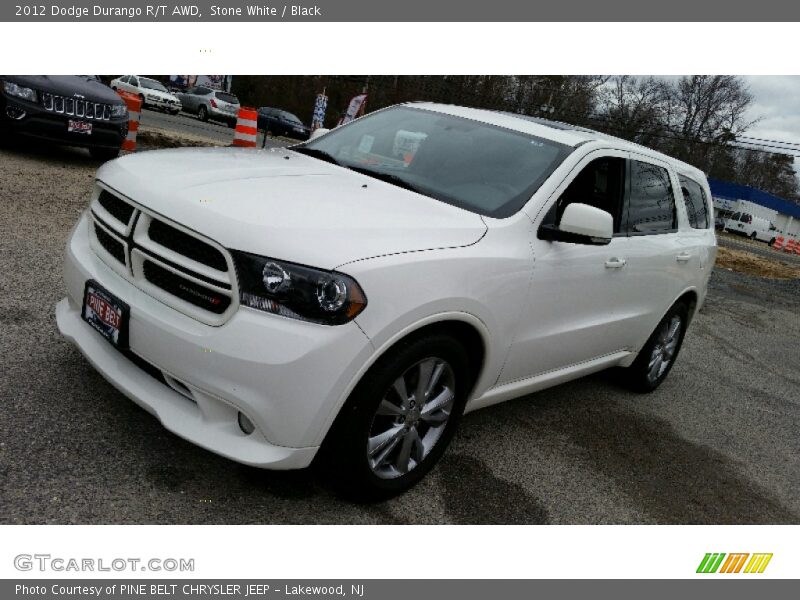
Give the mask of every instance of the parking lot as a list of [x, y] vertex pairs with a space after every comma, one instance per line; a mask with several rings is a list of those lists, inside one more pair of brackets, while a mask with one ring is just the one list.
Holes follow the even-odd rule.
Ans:
[[[314, 471], [267, 472], [229, 462], [177, 438], [102, 379], [74, 347], [61, 338], [55, 325], [54, 304], [66, 294], [61, 278], [63, 245], [83, 208], [97, 166], [84, 151], [0, 145], [0, 310], [2, 363], [0, 421], [0, 523], [465, 523], [577, 523], [800, 523], [800, 279], [766, 279], [722, 268], [714, 270], [707, 304], [695, 318], [672, 374], [656, 392], [644, 397], [622, 389], [603, 373], [468, 415], [447, 454], [431, 475], [409, 493], [381, 504], [357, 506], [336, 496]], [[159, 115], [150, 122], [176, 128]], [[182, 116], [166, 118], [198, 123]]]

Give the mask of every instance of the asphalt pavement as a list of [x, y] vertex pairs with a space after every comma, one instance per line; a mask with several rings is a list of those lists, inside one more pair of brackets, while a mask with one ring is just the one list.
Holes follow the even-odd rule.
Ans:
[[771, 281], [722, 270], [714, 271], [708, 301], [691, 326], [681, 354], [668, 380], [652, 395], [638, 395], [621, 388], [608, 374], [599, 374], [468, 415], [439, 466], [419, 485], [401, 497], [375, 505], [355, 505], [337, 496], [313, 471], [271, 472], [238, 465], [194, 446], [163, 429], [156, 419], [129, 401], [98, 375], [78, 350], [58, 335], [53, 306], [66, 294], [61, 276], [65, 240], [87, 201], [97, 163], [83, 151], [0, 147], [0, 351], [3, 355], [0, 398], [0, 523], [165, 523], [465, 523], [569, 523], [800, 523], [800, 290], [797, 281]]

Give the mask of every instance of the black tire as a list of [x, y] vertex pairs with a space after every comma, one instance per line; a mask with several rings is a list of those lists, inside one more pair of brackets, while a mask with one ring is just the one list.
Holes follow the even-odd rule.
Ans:
[[755, 241], [757, 236], [756, 233], [757, 232], [752, 232], [749, 237], [750, 237], [750, 239]]
[[141, 102], [141, 109], [145, 109], [146, 108], [145, 97], [143, 94], [139, 94], [139, 98]]
[[772, 237], [768, 244], [771, 247], [775, 244], [776, 238]]
[[[633, 364], [629, 367], [621, 370], [620, 379], [628, 388], [641, 393], [649, 393], [655, 390], [666, 378], [677, 360], [688, 325], [688, 308], [684, 303], [678, 302], [671, 308], [659, 323], [639, 353]], [[654, 378], [649, 374], [653, 356], [657, 345], [663, 347], [661, 337], [664, 331], [665, 325], [668, 329], [670, 323], [676, 316], [680, 321], [680, 328], [674, 349], [666, 368]]]
[[[462, 416], [470, 384], [468, 356], [463, 347], [452, 337], [441, 333], [433, 333], [402, 342], [389, 351], [373, 365], [353, 391], [337, 417], [320, 451], [318, 464], [334, 487], [349, 498], [359, 501], [374, 501], [384, 499], [408, 490], [425, 476], [434, 466], [446, 449]], [[378, 407], [389, 394], [396, 380], [429, 359], [439, 359], [451, 368], [453, 385], [454, 399], [441, 433], [418, 464], [414, 458], [414, 463], [405, 474], [395, 475], [390, 478], [378, 476], [369, 463], [367, 444], [372, 429], [378, 418]], [[394, 444], [400, 453], [401, 441]], [[403, 418], [382, 416], [381, 419]], [[419, 413], [422, 409], [423, 403], [417, 408]]]
[[207, 122], [208, 120], [208, 112], [205, 106], [200, 106], [198, 110], [198, 117], [200, 121]]
[[114, 159], [118, 157], [120, 153], [120, 148], [113, 149], [97, 147], [90, 147], [89, 151], [92, 158], [103, 161], [108, 161]]

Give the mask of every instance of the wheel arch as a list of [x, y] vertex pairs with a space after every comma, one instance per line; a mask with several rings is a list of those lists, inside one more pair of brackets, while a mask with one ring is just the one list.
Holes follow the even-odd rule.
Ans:
[[652, 329], [648, 332], [646, 337], [637, 346], [634, 352], [620, 363], [620, 366], [625, 367], [630, 366], [635, 360], [655, 329], [667, 313], [677, 304], [683, 302], [687, 307], [688, 316], [687, 327], [691, 322], [695, 314], [699, 300], [697, 288], [691, 287], [686, 289], [670, 303], [668, 307], [659, 315], [658, 319]]
[[383, 357], [401, 344], [432, 333], [446, 333], [462, 343], [467, 353], [470, 372], [475, 374], [470, 378], [468, 398], [472, 396], [485, 373], [490, 350], [488, 329], [483, 322], [472, 314], [460, 312], [453, 312], [432, 315], [404, 328], [380, 344], [365, 363], [354, 375], [327, 419], [327, 424], [320, 433], [320, 441], [323, 445], [343, 409], [359, 383], [374, 365]]

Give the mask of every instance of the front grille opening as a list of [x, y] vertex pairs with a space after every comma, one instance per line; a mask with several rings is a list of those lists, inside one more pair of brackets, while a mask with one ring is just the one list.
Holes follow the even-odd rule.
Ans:
[[162, 246], [202, 264], [223, 272], [228, 270], [227, 263], [222, 253], [212, 246], [165, 223], [154, 219], [149, 225], [148, 234], [151, 240]]
[[98, 203], [117, 220], [127, 225], [134, 211], [133, 207], [114, 195], [103, 189], [98, 198]]
[[94, 225], [96, 237], [101, 246], [112, 256], [117, 260], [124, 265], [125, 263], [125, 253], [123, 244], [109, 234], [96, 223]]
[[154, 285], [187, 302], [216, 314], [222, 314], [230, 305], [231, 301], [229, 297], [190, 281], [146, 259], [143, 265], [144, 278]]

